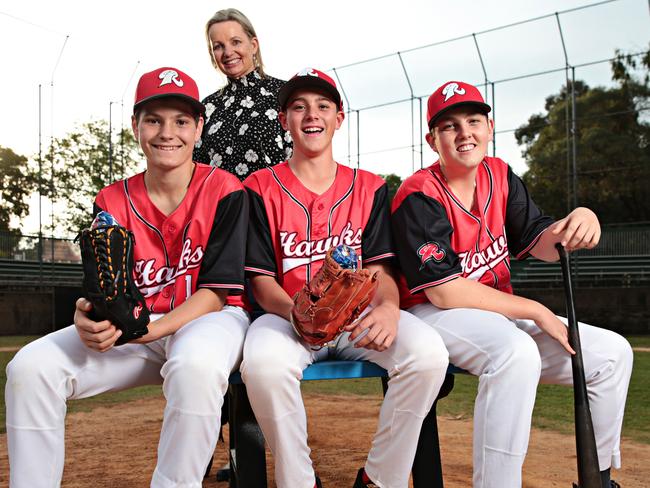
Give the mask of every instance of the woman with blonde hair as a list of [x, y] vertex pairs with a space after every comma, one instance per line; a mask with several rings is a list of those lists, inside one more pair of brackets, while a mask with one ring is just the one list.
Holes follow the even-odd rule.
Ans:
[[202, 135], [194, 151], [194, 160], [215, 166], [230, 172], [242, 180], [256, 170], [282, 162], [290, 157], [292, 145], [290, 135], [283, 130], [278, 120], [277, 92], [285, 82], [265, 74], [259, 41], [252, 23], [244, 14], [233, 8], [219, 10], [206, 23], [205, 32], [212, 63], [216, 69], [227, 77], [227, 84], [203, 100], [206, 110], [206, 119]]

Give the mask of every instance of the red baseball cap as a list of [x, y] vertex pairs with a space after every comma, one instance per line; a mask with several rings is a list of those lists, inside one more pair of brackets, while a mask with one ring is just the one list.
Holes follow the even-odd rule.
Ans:
[[429, 97], [427, 105], [427, 118], [429, 130], [431, 129], [439, 117], [452, 108], [461, 105], [476, 105], [485, 115], [491, 111], [491, 107], [486, 103], [478, 89], [474, 86], [460, 81], [449, 81], [441, 86]]
[[343, 110], [343, 106], [340, 93], [337, 88], [335, 81], [329, 76], [323, 72], [312, 68], [305, 68], [295, 74], [292, 78], [285, 83], [279, 91], [278, 98], [281, 109], [285, 110], [291, 94], [296, 90], [308, 88], [315, 88], [324, 91], [330, 95], [335, 103], [339, 106], [339, 110]]
[[178, 69], [169, 67], [162, 67], [142, 75], [138, 83], [135, 94], [134, 111], [145, 103], [152, 100], [168, 97], [173, 97], [180, 98], [188, 102], [195, 109], [198, 114], [203, 115], [205, 111], [205, 106], [200, 102], [198, 86], [195, 81], [188, 75]]

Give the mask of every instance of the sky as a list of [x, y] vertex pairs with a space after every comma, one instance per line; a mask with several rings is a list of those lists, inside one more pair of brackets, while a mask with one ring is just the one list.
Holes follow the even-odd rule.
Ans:
[[[490, 29], [598, 2], [587, 0], [520, 0], [444, 2], [440, 1], [330, 0], [326, 2], [240, 0], [227, 3], [202, 1], [137, 1], [113, 0], [109, 2], [25, 0], [0, 4], [0, 110], [0, 144], [28, 157], [37, 155], [39, 144], [39, 83], [41, 87], [41, 141], [45, 152], [51, 136], [59, 137], [90, 119], [108, 119], [110, 105], [113, 125], [128, 124], [136, 81], [142, 73], [163, 66], [176, 66], [194, 77], [204, 97], [223, 85], [225, 80], [212, 68], [204, 37], [204, 24], [219, 8], [236, 7], [249, 17], [257, 31], [268, 74], [285, 79], [306, 66], [327, 70], [336, 67], [350, 107], [361, 111], [351, 113], [335, 141], [335, 156], [342, 163], [356, 164], [358, 121], [360, 166], [378, 173], [394, 172], [403, 177], [434, 160], [434, 154], [425, 146], [420, 157], [419, 138], [419, 103], [410, 101], [375, 109], [362, 109], [396, 100], [427, 95], [446, 80], [462, 78], [477, 85], [485, 78], [471, 33], [479, 33], [477, 40], [489, 80], [495, 81], [565, 66], [565, 58], [555, 16], [497, 31], [485, 33]], [[560, 15], [568, 61], [574, 65], [613, 57], [616, 47], [633, 53], [649, 49], [650, 17], [648, 0], [620, 0]], [[496, 84], [494, 104], [497, 133], [497, 151], [520, 175], [526, 168], [510, 130], [524, 123], [531, 114], [542, 111], [545, 97], [558, 91], [564, 80], [564, 72]], [[607, 84], [610, 75], [607, 63], [576, 70], [591, 84]], [[413, 52], [414, 48], [456, 38], [462, 39]], [[348, 65], [378, 57], [382, 59], [353, 66]], [[24, 230], [33, 229], [33, 215]]]

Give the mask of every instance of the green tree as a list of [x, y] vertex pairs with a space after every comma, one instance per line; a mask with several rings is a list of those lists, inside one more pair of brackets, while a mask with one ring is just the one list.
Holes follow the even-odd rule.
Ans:
[[591, 87], [577, 79], [574, 85], [563, 86], [560, 93], [547, 97], [545, 107], [545, 113], [532, 115], [526, 124], [518, 128], [515, 134], [518, 144], [523, 146], [523, 153], [529, 168], [523, 178], [535, 200], [546, 212], [557, 217], [564, 217], [571, 202], [568, 198], [568, 188], [572, 178], [572, 170], [567, 162], [567, 150], [571, 155], [572, 147], [567, 145], [567, 102], [571, 121], [571, 92], [575, 91], [576, 121], [576, 151], [577, 199], [578, 205], [592, 208], [604, 223], [643, 221], [650, 220], [650, 201], [647, 197], [647, 186], [650, 179], [650, 126], [648, 118], [650, 56], [647, 52], [643, 58], [617, 53], [616, 59], [611, 63], [613, 80], [617, 83], [612, 87]]
[[[71, 235], [78, 233], [80, 229], [89, 225], [92, 213], [92, 205], [95, 195], [105, 186], [111, 183], [111, 172], [113, 181], [128, 177], [145, 168], [140, 151], [131, 130], [123, 130], [112, 136], [112, 157], [110, 157], [107, 121], [100, 120], [85, 123], [64, 137], [53, 141], [51, 153], [46, 156], [50, 159], [44, 163], [45, 171], [44, 179], [48, 194], [53, 196], [57, 208], [63, 209], [54, 216], [54, 224], [57, 234], [61, 229]], [[54, 180], [50, 178], [54, 167]]]
[[11, 149], [0, 146], [0, 231], [9, 231], [11, 217], [21, 219], [27, 215], [29, 211], [29, 206], [27, 202], [28, 196], [38, 188], [38, 175], [30, 168], [27, 158], [17, 154]]
[[394, 196], [402, 182], [401, 178], [398, 175], [391, 173], [392, 174], [380, 175], [385, 181], [388, 187], [389, 201], [393, 201], [392, 200]]

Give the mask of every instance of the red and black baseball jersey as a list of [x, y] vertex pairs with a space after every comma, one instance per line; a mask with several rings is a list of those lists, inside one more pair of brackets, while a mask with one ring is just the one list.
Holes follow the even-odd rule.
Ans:
[[524, 183], [502, 159], [486, 157], [478, 168], [476, 178], [476, 205], [470, 210], [465, 208], [447, 184], [441, 171], [439, 162], [419, 171], [403, 182], [392, 203], [392, 226], [403, 276], [400, 281], [401, 305], [403, 309], [428, 300], [421, 291], [429, 287], [436, 286], [462, 276], [511, 294], [509, 252], [519, 259], [524, 259], [537, 242], [541, 234], [554, 220], [543, 215], [530, 197]]
[[248, 220], [248, 198], [242, 185], [236, 177], [222, 170], [195, 163], [192, 178], [183, 202], [167, 217], [150, 200], [145, 186], [143, 173], [113, 184], [100, 191], [95, 200], [95, 214], [102, 209], [112, 214], [118, 223], [134, 233], [136, 243], [134, 247], [134, 273], [135, 283], [144, 296], [151, 313], [166, 313], [180, 305], [199, 288], [224, 289], [231, 290], [226, 302], [230, 305], [243, 306], [245, 245]]
[[248, 177], [244, 182], [249, 194], [251, 210], [246, 263], [246, 272], [273, 276], [291, 297], [308, 282], [322, 265], [327, 250], [339, 244], [346, 244], [357, 250], [364, 264], [394, 257], [390, 228], [390, 216], [386, 183], [378, 176], [362, 170], [356, 170], [337, 164], [337, 175], [331, 187], [321, 195], [317, 195], [306, 188], [292, 172], [287, 162], [260, 170]]

